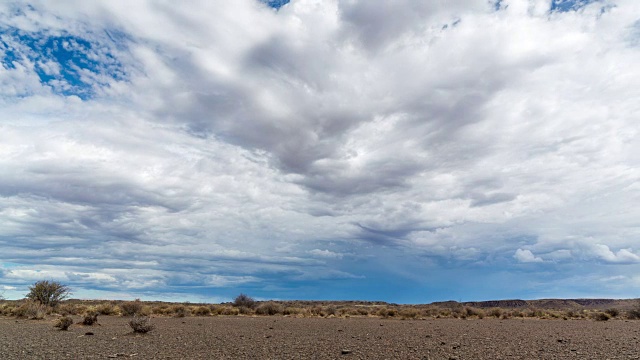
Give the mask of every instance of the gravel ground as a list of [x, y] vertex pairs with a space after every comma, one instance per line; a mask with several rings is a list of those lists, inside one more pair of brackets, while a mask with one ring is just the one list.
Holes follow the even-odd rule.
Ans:
[[263, 317], [214, 317], [152, 318], [155, 330], [143, 335], [133, 334], [127, 323], [129, 318], [100, 316], [98, 326], [72, 325], [69, 331], [61, 331], [53, 327], [54, 319], [35, 321], [0, 317], [0, 358], [4, 360], [19, 359], [107, 359], [111, 358], [162, 359], [437, 359], [640, 359], [640, 321], [612, 320], [605, 323], [586, 320], [501, 320], [493, 319], [471, 320], [444, 319], [426, 320], [387, 320], [371, 318], [325, 319], [311, 318]]

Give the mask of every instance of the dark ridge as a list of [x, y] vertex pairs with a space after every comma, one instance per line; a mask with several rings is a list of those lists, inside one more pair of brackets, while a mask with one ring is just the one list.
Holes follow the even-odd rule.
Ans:
[[528, 302], [524, 300], [515, 299], [513, 300], [498, 300], [475, 302], [465, 302], [464, 305], [473, 307], [482, 308], [520, 308], [529, 306]]

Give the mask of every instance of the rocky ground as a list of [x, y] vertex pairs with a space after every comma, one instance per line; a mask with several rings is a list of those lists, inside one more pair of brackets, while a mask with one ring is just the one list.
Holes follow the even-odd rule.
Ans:
[[55, 319], [39, 320], [24, 320], [0, 316], [0, 359], [102, 359], [117, 358], [156, 359], [438, 359], [640, 359], [640, 321], [615, 320], [600, 322], [585, 320], [484, 319], [478, 320], [441, 319], [423, 320], [390, 320], [370, 318], [338, 318], [334, 319], [273, 317], [221, 317], [152, 318], [155, 330], [143, 335], [134, 334], [127, 324], [129, 317], [101, 316], [97, 326], [72, 325], [68, 331], [61, 331], [53, 327]]

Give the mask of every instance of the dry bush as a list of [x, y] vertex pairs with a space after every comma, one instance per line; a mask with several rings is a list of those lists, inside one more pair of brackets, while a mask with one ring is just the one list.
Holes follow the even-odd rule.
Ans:
[[485, 315], [483, 310], [474, 308], [469, 306], [464, 307], [464, 311], [468, 317], [477, 317], [481, 319], [484, 318], [484, 314]]
[[40, 320], [44, 318], [51, 309], [45, 305], [38, 302], [32, 301], [27, 301], [15, 310], [15, 316], [23, 318], [27, 318], [33, 320]]
[[239, 309], [237, 308], [225, 306], [221, 309], [220, 315], [238, 315], [239, 313]]
[[211, 310], [209, 307], [205, 306], [198, 306], [193, 310], [193, 314], [197, 316], [210, 316], [211, 314]]
[[360, 307], [356, 309], [357, 313], [357, 315], [364, 316], [368, 316], [370, 313], [369, 309], [364, 307]]
[[501, 317], [503, 313], [502, 309], [498, 308], [493, 308], [488, 311], [487, 316], [498, 318], [500, 318]]
[[171, 313], [172, 313], [174, 317], [181, 317], [190, 316], [191, 314], [191, 310], [187, 307], [185, 305], [179, 304], [177, 305], [173, 305], [171, 308]]
[[143, 307], [143, 303], [139, 300], [141, 299], [137, 299], [134, 301], [130, 301], [120, 304], [120, 307], [122, 316], [132, 316], [139, 315], [142, 311]]
[[397, 314], [398, 316], [398, 311], [396, 309], [386, 308], [380, 308], [378, 311], [378, 316], [383, 317], [381, 318], [395, 317]]
[[295, 315], [302, 314], [304, 311], [304, 309], [296, 307], [285, 307], [283, 311], [283, 315]]
[[312, 316], [318, 316], [322, 317], [326, 316], [326, 313], [323, 307], [319, 305], [318, 305], [309, 309]]
[[592, 318], [597, 321], [607, 321], [611, 318], [610, 317], [607, 313], [602, 312], [598, 312], [591, 315]]
[[112, 303], [101, 303], [95, 307], [95, 311], [102, 315], [110, 316], [111, 315], [116, 315], [119, 313], [117, 312], [118, 308]]
[[167, 315], [171, 313], [172, 311], [171, 307], [169, 305], [163, 304], [162, 305], [154, 306], [152, 309], [152, 314], [163, 315]]
[[67, 331], [69, 327], [73, 324], [73, 322], [72, 318], [67, 316], [60, 317], [54, 326], [58, 328], [63, 331]]
[[223, 310], [224, 310], [224, 306], [216, 305], [209, 305], [210, 311], [211, 309], [211, 314], [215, 316], [216, 315], [221, 315]]
[[620, 313], [621, 312], [617, 309], [615, 308], [612, 308], [605, 310], [605, 313], [611, 316], [612, 317], [617, 317]]
[[84, 317], [82, 323], [84, 325], [90, 326], [95, 324], [99, 320], [97, 320], [99, 313], [97, 312], [88, 312]]
[[234, 300], [233, 305], [235, 307], [241, 307], [243, 306], [251, 309], [255, 307], [256, 303], [254, 299], [245, 294], [241, 293], [241, 294], [237, 296]]
[[153, 324], [151, 324], [150, 319], [151, 318], [147, 317], [134, 316], [128, 323], [135, 333], [146, 333], [150, 331], [154, 328]]
[[241, 306], [237, 308], [239, 312], [239, 314], [245, 315], [249, 315], [254, 313], [252, 309], [245, 306]]
[[271, 301], [263, 303], [262, 303], [255, 308], [255, 313], [259, 315], [271, 315], [282, 314], [284, 310], [284, 308], [281, 304]]
[[414, 319], [418, 317], [419, 313], [419, 312], [417, 309], [413, 308], [403, 308], [399, 313], [402, 319]]
[[56, 308], [56, 313], [57, 313], [61, 315], [78, 315], [82, 314], [87, 311], [87, 307], [84, 305], [75, 304], [67, 303], [61, 303], [63, 304], [59, 304]]
[[632, 320], [636, 320], [640, 319], [640, 308], [635, 308], [637, 309], [634, 309], [627, 311], [627, 318]]

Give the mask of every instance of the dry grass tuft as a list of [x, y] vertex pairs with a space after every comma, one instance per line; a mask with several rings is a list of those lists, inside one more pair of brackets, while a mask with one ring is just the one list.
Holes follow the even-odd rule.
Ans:
[[146, 333], [152, 331], [154, 328], [153, 324], [151, 324], [150, 319], [149, 317], [145, 317], [135, 316], [129, 321], [129, 325], [135, 333]]
[[63, 331], [67, 331], [69, 327], [73, 324], [73, 322], [72, 318], [67, 316], [60, 317], [54, 326], [58, 328]]

